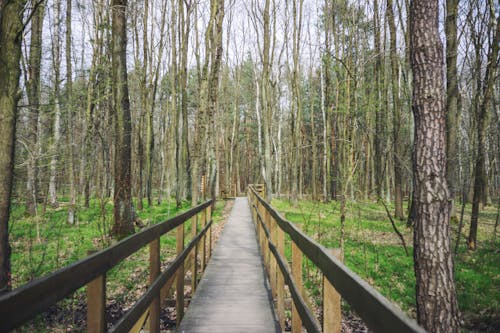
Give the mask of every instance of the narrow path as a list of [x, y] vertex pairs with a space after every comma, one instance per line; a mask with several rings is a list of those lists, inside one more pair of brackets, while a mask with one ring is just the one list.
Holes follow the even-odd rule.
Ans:
[[204, 275], [177, 332], [215, 332], [226, 333], [248, 332], [275, 333], [279, 331], [272, 308], [269, 291], [265, 282], [263, 264], [260, 256], [254, 227], [251, 218], [250, 208], [246, 198], [236, 198], [231, 214], [218, 241]]

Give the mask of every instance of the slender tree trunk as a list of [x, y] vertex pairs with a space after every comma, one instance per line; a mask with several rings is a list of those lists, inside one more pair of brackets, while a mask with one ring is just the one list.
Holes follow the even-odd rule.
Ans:
[[181, 156], [185, 181], [184, 185], [187, 193], [187, 199], [191, 199], [191, 162], [189, 149], [189, 145], [188, 109], [188, 88], [187, 84], [188, 64], [189, 33], [191, 24], [191, 13], [192, 5], [187, 3], [186, 10], [184, 10], [183, 1], [179, 1], [180, 29], [181, 29], [180, 40], [181, 53], [180, 56], [180, 77], [181, 109], [182, 125], [181, 123], [182, 131]]
[[[475, 163], [474, 178], [474, 190], [472, 203], [471, 222], [468, 240], [468, 247], [471, 251], [476, 249], [478, 220], [479, 214], [479, 206], [481, 201], [485, 195], [486, 182], [485, 161], [486, 132], [488, 115], [487, 112], [493, 97], [493, 88], [496, 76], [496, 67], [498, 60], [500, 37], [500, 17], [496, 17], [496, 29], [494, 34], [493, 43], [489, 51], [482, 94], [483, 96], [482, 101], [476, 112], [477, 132], [477, 155]], [[494, 26], [493, 22], [495, 21], [492, 0], [490, 4], [492, 26]]]
[[394, 175], [394, 187], [395, 209], [395, 217], [399, 219], [404, 219], [403, 204], [403, 195], [402, 188], [403, 184], [402, 171], [402, 148], [400, 140], [401, 116], [401, 105], [399, 95], [398, 65], [396, 43], [396, 28], [392, 0], [387, 0], [387, 17], [390, 35], [390, 52], [391, 74], [391, 79], [393, 106], [393, 153]]
[[31, 34], [30, 51], [28, 63], [28, 80], [26, 83], [30, 114], [28, 116], [28, 134], [27, 138], [29, 145], [27, 168], [26, 209], [27, 213], [33, 216], [37, 214], [38, 186], [38, 131], [40, 95], [40, 70], [42, 46], [43, 21], [45, 10], [45, 3], [41, 3], [34, 14], [31, 23]]
[[446, 88], [447, 92], [446, 115], [447, 139], [447, 179], [450, 192], [450, 197], [452, 204], [451, 216], [455, 216], [454, 201], [458, 186], [458, 178], [457, 174], [458, 166], [458, 151], [457, 147], [458, 133], [458, 89], [457, 66], [457, 20], [458, 4], [459, 0], [446, 0], [446, 21], [445, 25], [446, 37]]
[[266, 188], [266, 197], [269, 201], [272, 196], [273, 188], [271, 172], [272, 174], [271, 145], [271, 123], [272, 119], [271, 90], [270, 77], [272, 64], [270, 57], [271, 34], [270, 17], [270, 8], [271, 0], [265, 0], [264, 9], [262, 13], [263, 17], [263, 41], [262, 56], [263, 64], [261, 80], [261, 100], [262, 112], [263, 142], [263, 165], [264, 167], [262, 176], [264, 180]]
[[[72, 56], [71, 58], [72, 50], [71, 46], [72, 30], [72, 0], [66, 0], [66, 49], [65, 54], [66, 66], [66, 102], [68, 122], [70, 124], [74, 124], [75, 120], [74, 115], [73, 92], [72, 83]], [[68, 136], [69, 155], [68, 160], [68, 167], [70, 190], [70, 205], [68, 209], [68, 223], [75, 224], [76, 198], [75, 169], [75, 133], [71, 130]]]
[[59, 150], [61, 134], [61, 119], [60, 96], [60, 70], [61, 54], [60, 50], [61, 48], [60, 44], [61, 26], [61, 0], [56, 0], [54, 4], [55, 10], [54, 35], [52, 43], [53, 58], [54, 78], [54, 109], [53, 132], [53, 140], [51, 148], [50, 176], [49, 185], [49, 202], [52, 207], [58, 207], [57, 190], [57, 175], [59, 159]]
[[0, 7], [0, 127], [0, 294], [9, 291], [11, 287], [11, 263], [10, 259], [11, 249], [9, 242], [9, 223], [14, 161], [17, 112], [17, 104], [20, 97], [19, 87], [21, 48], [22, 33], [24, 28], [23, 19], [26, 0], [4, 0]]
[[375, 123], [374, 157], [375, 181], [376, 192], [377, 198], [382, 198], [383, 194], [384, 170], [384, 140], [385, 134], [384, 123], [383, 106], [381, 89], [383, 89], [382, 78], [383, 80], [382, 60], [383, 56], [380, 44], [380, 25], [378, 4], [378, 0], [374, 0], [374, 43], [376, 55], [375, 70], [375, 84], [376, 100]]
[[126, 46], [127, 39], [126, 32], [126, 21], [127, 0], [112, 0], [112, 76], [115, 124], [115, 179], [114, 202], [114, 219], [113, 234], [120, 238], [122, 238], [134, 232], [131, 213], [132, 206], [131, 197], [131, 125], [130, 106], [127, 79]]
[[427, 330], [433, 332], [459, 332], [459, 316], [454, 279], [449, 220], [450, 206], [446, 177], [446, 154], [445, 101], [443, 79], [443, 55], [438, 26], [438, 17], [439, 13], [437, 0], [414, 0], [410, 8], [411, 23], [410, 32], [411, 64], [414, 78], [413, 95], [413, 109], [415, 124], [415, 133], [414, 166], [416, 215], [414, 234], [414, 266], [416, 281], [417, 321]]

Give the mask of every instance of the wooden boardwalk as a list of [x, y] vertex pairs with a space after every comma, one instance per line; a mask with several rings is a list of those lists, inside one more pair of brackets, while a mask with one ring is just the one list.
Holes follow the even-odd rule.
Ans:
[[270, 332], [275, 333], [280, 331], [273, 312], [270, 296], [270, 292], [267, 286], [262, 260], [260, 256], [256, 235], [247, 198], [236, 198], [231, 214], [217, 243], [210, 261], [194, 296], [177, 332], [218, 332], [222, 333], [251, 332]]

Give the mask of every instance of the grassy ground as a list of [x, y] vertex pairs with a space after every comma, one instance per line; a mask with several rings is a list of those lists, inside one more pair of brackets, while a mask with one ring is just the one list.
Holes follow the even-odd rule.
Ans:
[[[12, 276], [14, 288], [68, 265], [87, 256], [89, 252], [102, 249], [116, 242], [108, 235], [112, 224], [112, 201], [101, 201], [96, 199], [91, 201], [89, 208], [81, 208], [78, 212], [78, 221], [74, 226], [66, 223], [67, 213], [67, 206], [62, 205], [57, 209], [48, 209], [44, 215], [36, 218], [26, 217], [23, 206], [13, 206], [9, 233], [12, 250]], [[107, 273], [107, 321], [112, 322], [122, 315], [146, 290], [149, 277], [148, 265], [149, 251], [146, 246], [123, 261]], [[18, 330], [20, 332], [30, 332], [85, 331], [85, 288], [81, 288], [70, 298], [60, 302], [49, 310]], [[145, 203], [143, 211], [136, 212], [142, 224], [146, 226], [164, 221], [188, 209], [191, 205], [185, 201], [180, 207], [176, 207], [175, 201], [171, 200], [149, 207]], [[162, 269], [166, 267], [175, 255], [175, 230], [161, 237], [161, 247]], [[214, 223], [220, 222], [224, 202], [217, 202], [213, 217]], [[185, 224], [186, 244], [191, 240], [191, 222]]]
[[[412, 241], [412, 231], [405, 226], [405, 222], [396, 221], [397, 227], [403, 233], [410, 255], [406, 255], [400, 240], [394, 232], [383, 206], [372, 202], [351, 202], [347, 204], [347, 212], [345, 224], [345, 262], [348, 267], [367, 281], [386, 297], [398, 305], [411, 316], [415, 318], [415, 279], [413, 270]], [[472, 253], [466, 250], [465, 239], [468, 234], [468, 226], [464, 227], [458, 253], [455, 257], [455, 273], [459, 304], [465, 328], [475, 331], [495, 331], [500, 328], [500, 236], [494, 241], [493, 228], [497, 212], [496, 208], [487, 207], [481, 212], [478, 233], [478, 249]], [[327, 204], [309, 201], [300, 201], [295, 208], [286, 200], [275, 199], [272, 203], [286, 218], [300, 226], [305, 232], [327, 248], [339, 247], [340, 233], [340, 205], [336, 202]], [[314, 295], [319, 295], [320, 276], [306, 261], [306, 283]], [[451, 223], [454, 246], [458, 228], [458, 220]], [[470, 222], [470, 206], [466, 206], [464, 224]]]

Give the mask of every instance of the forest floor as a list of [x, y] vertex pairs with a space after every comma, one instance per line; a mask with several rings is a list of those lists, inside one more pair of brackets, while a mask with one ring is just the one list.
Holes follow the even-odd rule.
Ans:
[[[49, 209], [40, 217], [26, 217], [24, 207], [19, 205], [13, 205], [10, 228], [10, 240], [12, 248], [12, 276], [14, 288], [68, 265], [87, 256], [89, 252], [99, 250], [111, 245], [114, 241], [109, 235], [112, 218], [112, 201], [91, 200], [89, 208], [81, 208], [78, 212], [78, 221], [73, 225], [66, 223], [67, 207], [63, 202], [58, 209]], [[148, 263], [149, 253], [147, 245], [107, 272], [106, 321], [109, 326], [116, 322], [138, 299], [146, 290], [149, 283]], [[86, 301], [85, 288], [81, 288], [70, 297], [59, 302], [48, 310], [16, 330], [16, 332], [86, 332]], [[184, 202], [179, 208], [174, 201], [170, 201], [148, 207], [146, 203], [143, 210], [136, 212], [143, 227], [164, 221], [190, 208], [190, 203]], [[212, 242], [216, 242], [232, 205], [232, 201], [217, 201], [213, 216]], [[175, 257], [176, 240], [175, 231], [161, 237], [161, 253], [162, 271]], [[163, 331], [175, 326], [175, 300], [166, 302], [167, 306], [162, 309], [161, 318], [161, 326]], [[185, 229], [186, 244], [191, 240], [191, 226], [189, 221]], [[186, 284], [186, 299], [190, 298], [190, 287]]]
[[[14, 288], [85, 257], [89, 251], [99, 250], [110, 245], [113, 241], [108, 234], [112, 219], [112, 205], [110, 201], [95, 200], [91, 201], [90, 207], [79, 209], [77, 223], [73, 225], [66, 224], [67, 204], [55, 209], [48, 208], [41, 217], [25, 217], [24, 206], [14, 205], [12, 212], [12, 222], [9, 229], [12, 248], [12, 274]], [[350, 268], [411, 316], [415, 318], [415, 304], [414, 297], [415, 283], [412, 252], [412, 230], [406, 227], [405, 221], [395, 221], [407, 244], [409, 252], [407, 256], [381, 204], [367, 202], [348, 202], [346, 206], [344, 263]], [[473, 252], [467, 251], [465, 243], [470, 217], [470, 206], [466, 206], [461, 241], [455, 260], [455, 271], [460, 310], [465, 331], [478, 332], [500, 332], [500, 239], [493, 233], [497, 210], [493, 207], [485, 207], [480, 214], [478, 237], [478, 249]], [[146, 290], [148, 282], [148, 251], [146, 246], [107, 273], [107, 308], [106, 319], [109, 324], [116, 322]], [[300, 226], [303, 231], [328, 248], [339, 247], [340, 231], [340, 206], [338, 202], [324, 203], [302, 200], [294, 207], [288, 200], [276, 199], [272, 203], [286, 218]], [[85, 332], [86, 304], [85, 288], [74, 292], [73, 297], [63, 300], [19, 329], [18, 332]], [[143, 208], [137, 215], [144, 226], [166, 220], [189, 208], [188, 202], [177, 208], [174, 201]], [[307, 260], [305, 266], [305, 282], [314, 302], [319, 306], [321, 301], [321, 276]], [[231, 209], [232, 201], [219, 201], [213, 215], [215, 223], [212, 236], [215, 242]], [[175, 256], [175, 232], [161, 238], [161, 257], [164, 269]], [[348, 305], [344, 304], [343, 332], [362, 332], [366, 330], [361, 320], [349, 311]], [[175, 326], [175, 301], [170, 301], [162, 311], [162, 331], [167, 331]], [[453, 247], [457, 238], [458, 221], [453, 219], [452, 226]], [[190, 223], [186, 230], [187, 242], [190, 237]], [[190, 299], [190, 291], [187, 287], [186, 299]]]
[[[412, 317], [416, 318], [415, 291], [415, 280], [413, 266], [412, 229], [406, 226], [406, 221], [395, 221], [397, 228], [403, 235], [408, 248], [408, 256], [405, 252], [400, 239], [394, 231], [383, 205], [368, 201], [364, 202], [347, 202], [346, 208], [344, 262], [351, 269]], [[456, 285], [464, 332], [500, 332], [500, 235], [494, 235], [494, 226], [498, 211], [496, 207], [486, 207], [480, 212], [477, 251], [466, 250], [466, 240], [470, 218], [470, 206], [465, 206], [461, 242], [454, 260]], [[306, 233], [327, 248], [338, 248], [340, 239], [340, 206], [338, 202], [324, 203], [302, 200], [294, 207], [287, 199], [274, 199], [272, 203], [286, 218], [297, 225]], [[318, 305], [321, 301], [321, 276], [310, 262], [306, 262], [306, 286]], [[459, 219], [452, 219], [452, 238], [454, 249], [458, 232]], [[344, 313], [348, 311], [348, 304], [343, 304]], [[353, 321], [351, 315], [348, 320]], [[456, 210], [460, 213], [460, 207]]]

